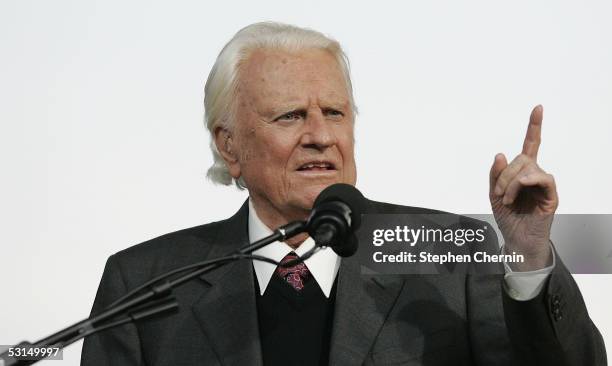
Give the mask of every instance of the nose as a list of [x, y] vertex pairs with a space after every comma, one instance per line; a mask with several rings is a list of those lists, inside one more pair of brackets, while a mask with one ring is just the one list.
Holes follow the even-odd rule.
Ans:
[[313, 148], [321, 151], [336, 144], [336, 136], [331, 122], [326, 120], [321, 110], [317, 108], [318, 109], [308, 111], [305, 121], [300, 141], [301, 145], [306, 148]]

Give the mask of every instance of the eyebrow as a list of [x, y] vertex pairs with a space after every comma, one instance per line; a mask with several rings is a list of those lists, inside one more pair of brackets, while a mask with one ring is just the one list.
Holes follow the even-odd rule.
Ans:
[[[304, 102], [287, 100], [286, 102], [282, 102], [278, 105], [266, 108], [262, 108], [258, 113], [265, 118], [275, 119], [284, 114], [294, 112], [302, 112], [307, 111], [308, 107]], [[322, 110], [337, 110], [346, 113], [350, 112], [351, 108], [351, 104], [349, 99], [341, 98], [328, 98], [328, 100], [321, 101], [320, 106]]]

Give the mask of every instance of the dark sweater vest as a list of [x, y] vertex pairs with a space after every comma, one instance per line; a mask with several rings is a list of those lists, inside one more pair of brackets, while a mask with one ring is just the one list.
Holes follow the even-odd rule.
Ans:
[[328, 365], [336, 288], [336, 280], [334, 284], [328, 300], [325, 296], [314, 278], [310, 277], [306, 281], [302, 290], [298, 292], [279, 276], [274, 273], [262, 297], [255, 277], [255, 283], [257, 298], [257, 307], [263, 360], [265, 366], [305, 366]]

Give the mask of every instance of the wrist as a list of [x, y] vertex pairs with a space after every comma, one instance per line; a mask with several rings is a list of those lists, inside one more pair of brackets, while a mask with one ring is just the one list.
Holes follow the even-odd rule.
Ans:
[[548, 244], [542, 246], [543, 250], [529, 250], [519, 249], [510, 244], [504, 245], [503, 251], [507, 254], [513, 254], [522, 255], [524, 259], [523, 262], [518, 262], [510, 264], [511, 271], [520, 272], [536, 271], [544, 268], [549, 267], [553, 264], [553, 255], [551, 245], [547, 243]]

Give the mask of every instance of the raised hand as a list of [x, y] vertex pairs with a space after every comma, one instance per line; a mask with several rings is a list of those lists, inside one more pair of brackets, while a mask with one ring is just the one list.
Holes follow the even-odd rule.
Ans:
[[505, 240], [505, 249], [508, 254], [514, 252], [525, 255], [525, 262], [521, 264], [513, 264], [513, 270], [520, 271], [528, 271], [535, 270], [549, 266], [552, 258], [549, 242], [551, 225], [559, 202], [554, 178], [537, 165], [537, 155], [541, 140], [541, 132], [543, 112], [542, 106], [538, 105], [532, 110], [521, 154], [515, 157], [509, 165], [503, 153], [496, 154], [490, 173], [490, 187], [489, 196], [494, 216]]

